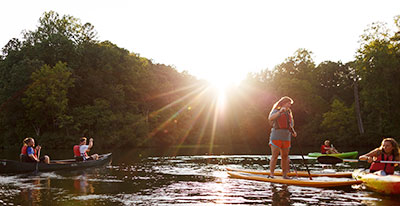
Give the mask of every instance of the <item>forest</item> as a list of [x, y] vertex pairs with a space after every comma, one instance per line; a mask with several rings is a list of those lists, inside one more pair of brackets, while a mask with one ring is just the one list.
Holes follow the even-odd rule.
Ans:
[[238, 145], [267, 145], [270, 128], [267, 118], [273, 104], [282, 96], [289, 96], [294, 99], [293, 111], [298, 139], [302, 145], [320, 145], [324, 139], [329, 139], [337, 145], [357, 146], [370, 145], [378, 146], [383, 137], [400, 137], [400, 108], [396, 106], [400, 101], [400, 16], [393, 17], [397, 31], [388, 30], [387, 23], [372, 23], [360, 36], [359, 48], [355, 53], [354, 60], [346, 63], [326, 61], [316, 64], [312, 58], [313, 52], [301, 47], [283, 62], [271, 69], [266, 68], [257, 73], [249, 73], [239, 85], [233, 85], [227, 89], [225, 98], [222, 102], [217, 91], [205, 81], [198, 79], [185, 71], [179, 72], [172, 66], [152, 62], [151, 57], [144, 57], [120, 47], [109, 41], [99, 41], [94, 26], [70, 15], [60, 16], [57, 12], [49, 11], [40, 16], [37, 28], [32, 31], [24, 31], [21, 39], [13, 38], [3, 47], [0, 57], [0, 148], [19, 147], [25, 137], [33, 137], [48, 148], [71, 148], [81, 136], [93, 137], [98, 147], [116, 148], [133, 147], [159, 147], [193, 145], [197, 146]]

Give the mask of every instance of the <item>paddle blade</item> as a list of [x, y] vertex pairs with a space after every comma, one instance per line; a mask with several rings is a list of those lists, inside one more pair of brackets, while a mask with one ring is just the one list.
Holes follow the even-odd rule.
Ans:
[[317, 159], [318, 162], [324, 164], [333, 164], [342, 163], [343, 161], [342, 159], [337, 157], [331, 156], [319, 156]]

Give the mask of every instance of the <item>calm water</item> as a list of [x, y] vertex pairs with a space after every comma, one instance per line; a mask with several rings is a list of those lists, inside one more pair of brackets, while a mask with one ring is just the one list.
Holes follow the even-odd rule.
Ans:
[[[381, 195], [364, 190], [360, 187], [351, 187], [339, 189], [322, 189], [306, 187], [288, 186], [283, 185], [229, 178], [224, 168], [230, 167], [266, 170], [267, 157], [259, 151], [243, 151], [247, 153], [261, 153], [252, 155], [244, 154], [235, 154], [228, 150], [211, 155], [204, 151], [191, 149], [181, 150], [171, 149], [169, 150], [149, 150], [113, 151], [113, 163], [108, 166], [77, 171], [40, 173], [36, 175], [0, 175], [0, 205], [298, 205], [400, 205], [400, 198]], [[354, 168], [367, 166], [360, 164], [341, 164], [334, 168], [326, 168], [310, 159], [310, 169], [315, 171], [324, 169], [342, 171], [350, 171]], [[299, 155], [291, 155], [292, 163], [298, 170], [305, 169]], [[53, 151], [53, 157], [61, 159], [68, 155], [70, 151], [65, 152]], [[1, 157], [10, 156], [10, 152], [4, 152]]]

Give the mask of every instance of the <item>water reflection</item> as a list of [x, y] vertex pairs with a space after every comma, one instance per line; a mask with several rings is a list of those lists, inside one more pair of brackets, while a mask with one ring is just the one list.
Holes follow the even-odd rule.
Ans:
[[89, 194], [93, 194], [94, 192], [94, 188], [92, 183], [88, 181], [87, 173], [84, 170], [83, 174], [79, 175], [80, 176], [75, 177], [73, 183], [75, 191], [81, 194], [85, 194], [83, 195]]
[[33, 177], [29, 179], [26, 183], [31, 184], [30, 186], [24, 187], [21, 188], [20, 197], [23, 204], [24, 205], [30, 205], [34, 206], [38, 205], [42, 205], [43, 199], [43, 189], [51, 187], [50, 182], [50, 178], [44, 177], [46, 178], [42, 178], [39, 176], [35, 177]]
[[[95, 168], [77, 171], [62, 171], [50, 173], [42, 173], [38, 176], [0, 175], [0, 205], [138, 205], [277, 205], [281, 206], [290, 205], [397, 205], [400, 200], [392, 197], [379, 195], [375, 193], [356, 188], [323, 189], [317, 188], [289, 186], [284, 185], [230, 178], [227, 174], [225, 168], [230, 167], [261, 170], [268, 170], [267, 159], [266, 155], [219, 155], [149, 156], [150, 152], [136, 151], [120, 152], [114, 156], [112, 166]], [[348, 164], [339, 164], [333, 168], [327, 168], [313, 160], [309, 161], [309, 168], [314, 171], [351, 171], [356, 166]], [[291, 155], [292, 164], [299, 170], [306, 170], [299, 155]]]
[[272, 205], [275, 206], [290, 206], [291, 204], [290, 197], [290, 193], [287, 185], [283, 185], [271, 184], [272, 198]]

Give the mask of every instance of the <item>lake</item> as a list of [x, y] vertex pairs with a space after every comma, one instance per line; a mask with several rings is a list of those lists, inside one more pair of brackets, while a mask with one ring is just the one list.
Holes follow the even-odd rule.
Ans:
[[[66, 171], [39, 173], [39, 174], [0, 175], [0, 205], [294, 205], [298, 206], [307, 205], [400, 205], [400, 198], [382, 195], [368, 191], [359, 186], [336, 189], [326, 189], [292, 186], [229, 178], [226, 172], [226, 167], [266, 170], [268, 158], [261, 149], [248, 150], [243, 147], [241, 151], [217, 147], [211, 153], [209, 148], [198, 148], [140, 149], [108, 151], [103, 152], [113, 152], [113, 161], [111, 165], [101, 167], [75, 171]], [[313, 171], [327, 170], [344, 171], [351, 171], [355, 168], [369, 167], [366, 163], [338, 164], [334, 169], [318, 163], [313, 159], [307, 158], [309, 168]], [[297, 151], [293, 151], [291, 156], [292, 168], [296, 167], [298, 171], [305, 169], [301, 156]], [[71, 158], [72, 151], [42, 151], [52, 155], [53, 159]], [[12, 158], [19, 151], [2, 151], [1, 158]], [[311, 151], [304, 148], [304, 152]]]

